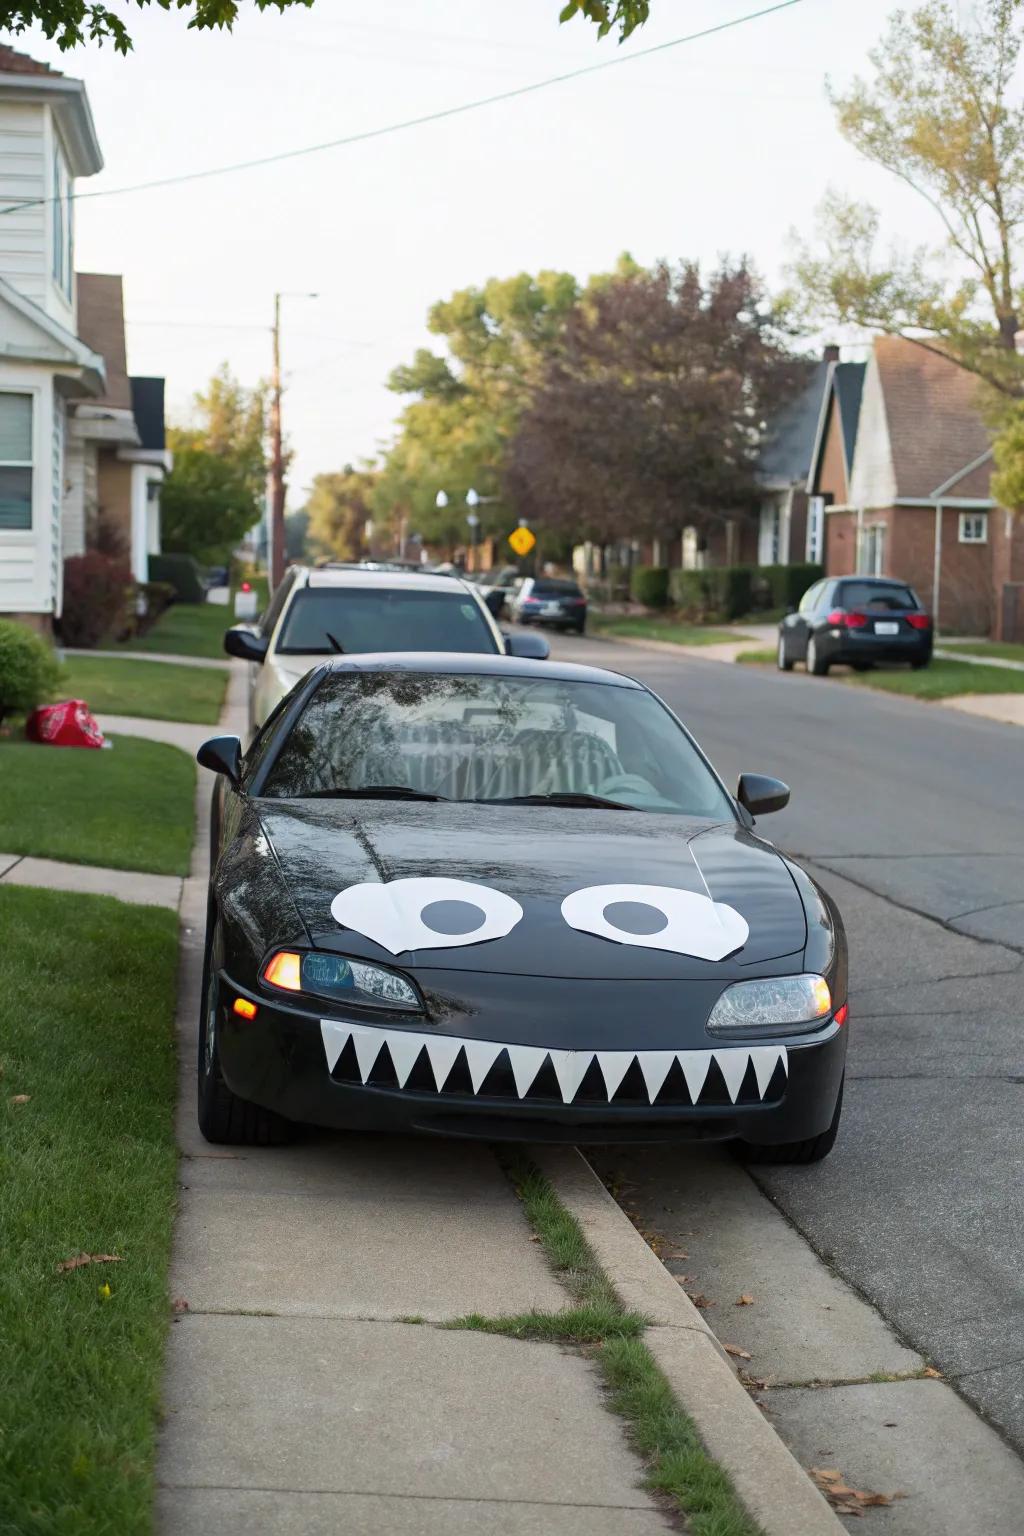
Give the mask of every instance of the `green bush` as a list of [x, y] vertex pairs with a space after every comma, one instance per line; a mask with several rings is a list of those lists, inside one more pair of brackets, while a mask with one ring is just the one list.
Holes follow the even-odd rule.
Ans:
[[143, 600], [144, 612], [136, 614], [132, 634], [139, 636], [146, 634], [153, 626], [156, 621], [177, 598], [176, 589], [170, 582], [151, 581], [139, 584], [137, 590], [139, 595]]
[[747, 566], [709, 568], [696, 571], [674, 570], [670, 573], [669, 586], [671, 601], [686, 617], [701, 622], [734, 620], [749, 611], [752, 601], [754, 570]]
[[181, 603], [205, 603], [206, 593], [200, 565], [193, 556], [186, 554], [149, 555], [148, 572], [151, 583], [167, 583], [173, 586]]
[[797, 564], [764, 566], [757, 569], [757, 578], [767, 599], [762, 606], [786, 610], [796, 608], [805, 592], [824, 575], [824, 567], [818, 564], [801, 563]]
[[58, 687], [61, 672], [50, 644], [23, 625], [10, 620], [0, 620], [0, 721], [10, 712], [28, 713], [49, 700]]
[[634, 602], [650, 608], [663, 608], [668, 601], [669, 581], [669, 571], [666, 567], [640, 566], [633, 570], [631, 578], [631, 596]]

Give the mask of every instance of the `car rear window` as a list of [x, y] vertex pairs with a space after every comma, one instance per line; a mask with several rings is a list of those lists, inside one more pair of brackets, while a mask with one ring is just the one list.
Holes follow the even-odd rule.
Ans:
[[363, 589], [347, 588], [307, 588], [297, 593], [285, 616], [276, 650], [278, 654], [326, 655], [340, 653], [419, 651], [494, 654], [499, 650], [493, 633], [476, 600], [465, 591], [435, 592], [375, 587]]
[[569, 580], [549, 578], [534, 579], [532, 590], [532, 595], [539, 596], [583, 596], [577, 583]]
[[920, 605], [914, 593], [908, 586], [896, 584], [883, 584], [871, 582], [850, 582], [840, 585], [836, 599], [843, 609], [852, 610], [869, 607], [882, 608], [895, 611], [918, 609]]

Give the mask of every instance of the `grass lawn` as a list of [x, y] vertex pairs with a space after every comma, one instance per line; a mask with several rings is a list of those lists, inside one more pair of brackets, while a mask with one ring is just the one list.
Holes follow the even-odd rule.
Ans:
[[875, 670], [867, 673], [848, 675], [847, 681], [899, 694], [911, 695], [926, 700], [934, 700], [965, 694], [998, 694], [1024, 692], [1024, 673], [965, 662], [934, 659], [929, 666], [918, 671], [905, 668], [888, 671]]
[[189, 604], [175, 603], [161, 616], [149, 632], [118, 647], [126, 652], [164, 652], [188, 656], [219, 659], [224, 657], [223, 638], [225, 631], [234, 622], [232, 605], [225, 607], [209, 604]]
[[[187, 874], [193, 837], [193, 809], [196, 768], [190, 757], [175, 747], [131, 737], [117, 737], [111, 750], [69, 749], [28, 743], [22, 739], [0, 740], [0, 851], [116, 868], [180, 875]], [[3, 992], [14, 995], [6, 983]]]
[[765, 648], [745, 651], [737, 655], [736, 660], [739, 664], [776, 665], [777, 657], [775, 648]]
[[75, 655], [67, 658], [64, 664], [63, 696], [84, 698], [94, 713], [109, 713], [212, 725], [216, 724], [222, 707], [228, 679], [227, 669], [208, 669], [168, 663]]
[[683, 624], [677, 620], [654, 617], [606, 617], [592, 612], [588, 622], [593, 632], [611, 637], [620, 636], [629, 638], [652, 639], [683, 645], [697, 646], [738, 641], [746, 637], [729, 631], [705, 626]]
[[[166, 1279], [176, 1190], [173, 1112], [176, 1079], [173, 1031], [178, 923], [174, 912], [126, 905], [104, 898], [0, 886], [0, 931], [4, 933], [5, 979], [0, 998], [3, 1079], [0, 1088], [0, 1315], [3, 1319], [3, 1389], [0, 1393], [0, 1530], [24, 1536], [139, 1536], [151, 1530], [154, 1452], [169, 1301]], [[81, 1253], [117, 1255], [122, 1263], [91, 1264], [58, 1274], [58, 1264]]]
[[937, 643], [941, 649], [947, 649], [957, 654], [969, 654], [1024, 663], [1024, 644], [982, 641], [945, 642], [940, 639]]

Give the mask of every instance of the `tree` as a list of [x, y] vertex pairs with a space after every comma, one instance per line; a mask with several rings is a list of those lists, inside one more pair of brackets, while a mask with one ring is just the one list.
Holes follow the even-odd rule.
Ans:
[[[1020, 322], [1024, 216], [1024, 108], [1015, 94], [1014, 75], [1024, 38], [1020, 0], [979, 0], [973, 23], [961, 26], [947, 0], [928, 0], [919, 10], [894, 13], [882, 44], [871, 53], [874, 81], [855, 80], [848, 93], [831, 93], [841, 132], [867, 158], [891, 172], [931, 205], [947, 232], [947, 249], [877, 258], [878, 213], [830, 194], [820, 212], [825, 251], [817, 256], [802, 248], [793, 269], [808, 311], [890, 333], [905, 334], [940, 348], [1009, 399], [1024, 399], [1024, 367], [1015, 350]], [[951, 286], [943, 271], [951, 256], [957, 271]]]
[[374, 504], [373, 500], [377, 474], [372, 468], [357, 469], [347, 464], [340, 473], [324, 473], [315, 475], [305, 510], [308, 514], [308, 539], [333, 559], [352, 560], [360, 557], [366, 546], [365, 524], [373, 519]]
[[599, 542], [639, 535], [673, 538], [686, 526], [702, 528], [745, 512], [756, 492], [755, 463], [765, 417], [797, 382], [801, 366], [790, 357], [776, 316], [755, 273], [744, 263], [723, 266], [705, 282], [694, 262], [633, 271], [593, 289], [573, 313], [556, 356], [548, 364], [512, 443], [505, 486], [520, 510], [543, 527]]
[[169, 552], [186, 552], [203, 561], [224, 561], [245, 533], [262, 518], [265, 478], [264, 444], [265, 386], [249, 389], [239, 384], [225, 364], [213, 376], [206, 390], [193, 396], [193, 425], [169, 429], [168, 444], [174, 456], [173, 468], [164, 485], [161, 497], [161, 530], [163, 547]]

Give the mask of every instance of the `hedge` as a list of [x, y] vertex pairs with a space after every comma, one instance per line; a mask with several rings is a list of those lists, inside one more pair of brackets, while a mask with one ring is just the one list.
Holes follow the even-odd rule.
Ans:
[[200, 566], [193, 556], [182, 553], [149, 555], [148, 572], [150, 581], [156, 583], [169, 583], [175, 588], [178, 600], [184, 603], [204, 603], [207, 596]]
[[783, 609], [796, 608], [807, 589], [824, 576], [824, 568], [821, 564], [800, 563], [802, 564], [778, 565], [759, 567], [756, 573], [759, 583], [765, 583], [770, 600], [763, 606]]
[[630, 595], [633, 601], [650, 608], [662, 608], [667, 604], [669, 592], [669, 571], [667, 567], [639, 566], [632, 571]]
[[50, 699], [59, 685], [59, 668], [51, 646], [26, 627], [12, 620], [0, 619], [0, 722], [7, 713], [16, 712], [27, 714]]
[[690, 571], [675, 569], [670, 574], [670, 594], [672, 602], [687, 616], [699, 620], [732, 620], [749, 612], [752, 606], [754, 568], [746, 566], [732, 566]]

